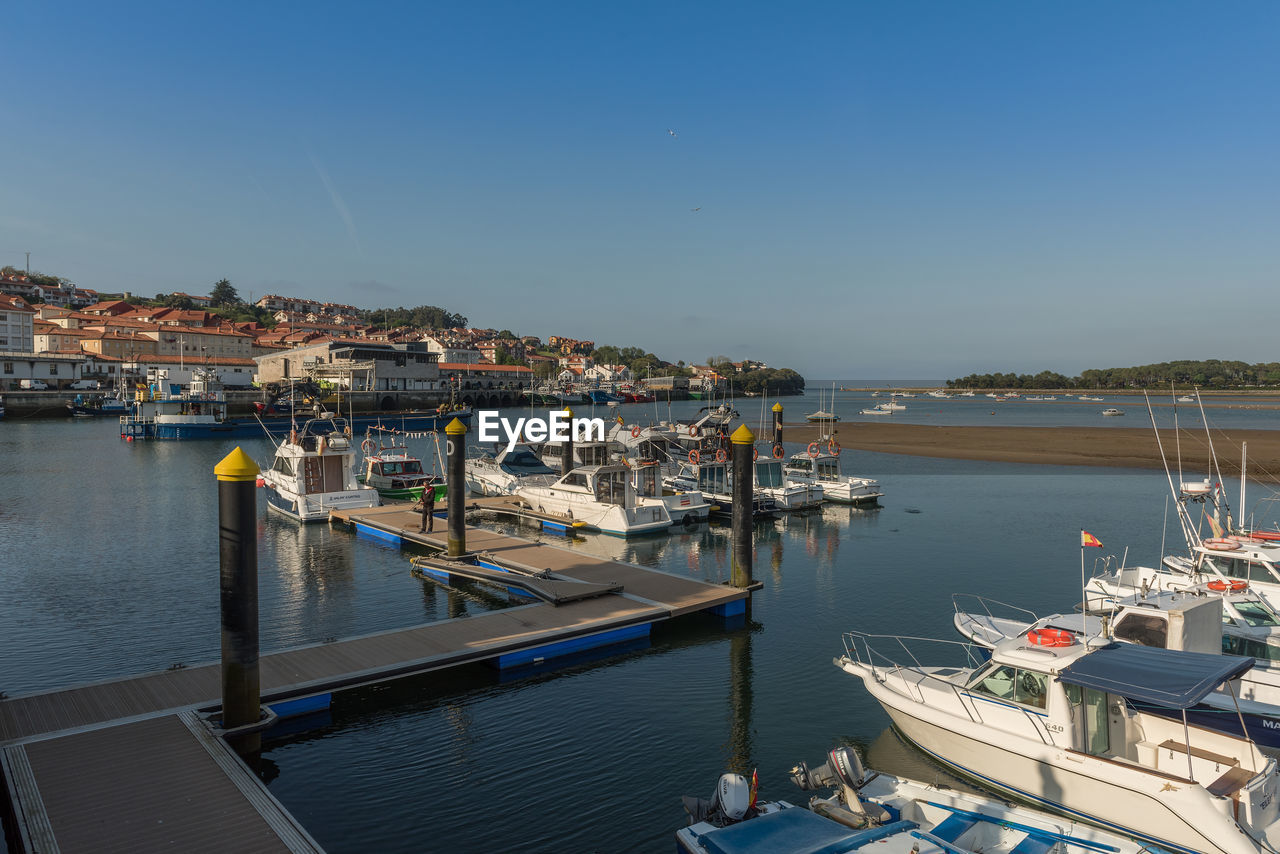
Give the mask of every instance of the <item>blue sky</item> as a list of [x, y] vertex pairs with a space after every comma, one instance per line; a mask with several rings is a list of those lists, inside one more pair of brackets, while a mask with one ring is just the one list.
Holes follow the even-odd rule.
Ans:
[[821, 3], [128, 4], [22, 4], [6, 10], [7, 60], [0, 88], [7, 128], [0, 141], [0, 263], [24, 264], [103, 290], [204, 293], [224, 275], [247, 297], [272, 292], [372, 306], [438, 304], [486, 326], [645, 347], [670, 360], [751, 356], [816, 377], [951, 376], [986, 370], [1078, 370], [1186, 358], [1278, 359], [1274, 329], [1280, 202], [1280, 4], [1154, 2], [849, 2]]

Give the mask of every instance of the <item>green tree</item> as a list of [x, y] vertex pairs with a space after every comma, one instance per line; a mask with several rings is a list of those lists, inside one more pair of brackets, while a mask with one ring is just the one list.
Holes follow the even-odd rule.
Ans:
[[238, 305], [242, 303], [237, 291], [228, 279], [224, 278], [216, 282], [209, 295], [213, 306], [227, 306]]

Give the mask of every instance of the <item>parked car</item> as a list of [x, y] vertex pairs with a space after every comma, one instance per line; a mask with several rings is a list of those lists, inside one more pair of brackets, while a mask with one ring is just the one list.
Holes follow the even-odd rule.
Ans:
[[69, 388], [76, 390], [99, 390], [101, 386], [99, 380], [82, 379], [71, 383]]
[[35, 379], [21, 379], [19, 385], [20, 388], [26, 390], [48, 390], [48, 384], [41, 380]]

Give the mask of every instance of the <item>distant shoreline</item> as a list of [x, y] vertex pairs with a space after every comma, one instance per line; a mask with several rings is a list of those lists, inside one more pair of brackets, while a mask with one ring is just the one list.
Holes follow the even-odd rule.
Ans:
[[[1151, 429], [1084, 427], [946, 426], [875, 422], [837, 423], [836, 439], [843, 448], [903, 455], [1033, 464], [1144, 468], [1162, 468], [1159, 450]], [[1239, 475], [1241, 442], [1247, 442], [1249, 476], [1280, 483], [1280, 430], [1214, 430], [1215, 451], [1224, 476]], [[1208, 454], [1203, 430], [1182, 429], [1181, 440], [1183, 460], [1197, 459], [1201, 471]], [[784, 441], [806, 444], [819, 440], [824, 430], [814, 424], [784, 424]], [[1160, 435], [1171, 465], [1175, 465], [1175, 431], [1162, 428]]]

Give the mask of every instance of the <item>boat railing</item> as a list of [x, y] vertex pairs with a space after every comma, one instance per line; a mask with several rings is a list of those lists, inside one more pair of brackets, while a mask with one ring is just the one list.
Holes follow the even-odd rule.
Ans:
[[[1028, 618], [1021, 621], [1029, 623], [1035, 623], [1040, 619], [1034, 612], [996, 599], [978, 594], [966, 593], [956, 593], [952, 595], [954, 611], [958, 614], [965, 613], [976, 614], [979, 610], [991, 619], [1006, 618], [1012, 613], [1021, 618]], [[995, 613], [1003, 609], [1004, 613]]]
[[[896, 635], [881, 635], [850, 631], [843, 634], [846, 658], [870, 668], [877, 679], [882, 679], [881, 669], [899, 676], [915, 701], [923, 704], [925, 700], [920, 684], [928, 680], [951, 691], [972, 721], [981, 722], [981, 718], [972, 702], [966, 702], [959, 684], [926, 670], [909, 644], [947, 645], [952, 651], [963, 650], [966, 664], [961, 667], [971, 669], [981, 665], [985, 660], [986, 651], [971, 643], [933, 638]], [[912, 664], [906, 664], [896, 660], [873, 646], [873, 641], [896, 644]], [[902, 678], [903, 672], [910, 672], [919, 677], [916, 681]]]

